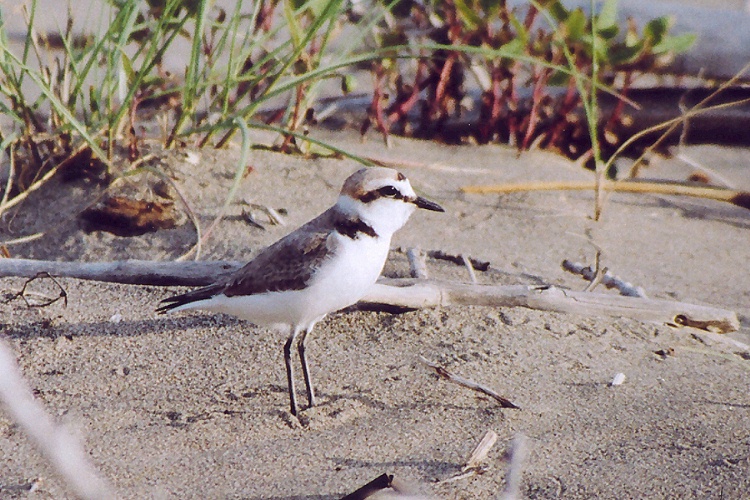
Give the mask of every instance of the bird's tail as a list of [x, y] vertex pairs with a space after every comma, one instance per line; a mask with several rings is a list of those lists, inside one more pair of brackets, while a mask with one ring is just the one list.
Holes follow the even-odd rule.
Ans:
[[184, 294], [178, 295], [164, 299], [160, 302], [161, 306], [156, 309], [156, 313], [164, 314], [172, 310], [190, 303], [210, 298], [220, 292], [224, 287], [223, 285], [215, 284], [188, 292]]

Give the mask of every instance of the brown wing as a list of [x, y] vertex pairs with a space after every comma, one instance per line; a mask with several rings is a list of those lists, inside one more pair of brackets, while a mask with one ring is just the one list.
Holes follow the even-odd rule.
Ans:
[[309, 282], [314, 273], [330, 254], [328, 238], [331, 233], [327, 230], [314, 230], [304, 227], [280, 240], [263, 251], [250, 262], [231, 276], [222, 291], [227, 296], [256, 294], [265, 292], [303, 289]]
[[333, 212], [329, 210], [264, 250], [242, 268], [227, 278], [214, 284], [163, 300], [157, 311], [163, 313], [185, 304], [210, 298], [222, 292], [228, 296], [249, 295], [273, 291], [296, 290], [304, 288], [320, 265], [327, 259], [332, 249], [329, 242], [330, 231], [333, 227]]
[[226, 296], [241, 295], [249, 295], [273, 291], [300, 290], [306, 286], [315, 272], [334, 250], [330, 236], [334, 230], [340, 234], [352, 239], [356, 239], [363, 235], [371, 237], [378, 237], [374, 229], [361, 219], [343, 214], [333, 207], [266, 249], [244, 267], [228, 278], [222, 291]]

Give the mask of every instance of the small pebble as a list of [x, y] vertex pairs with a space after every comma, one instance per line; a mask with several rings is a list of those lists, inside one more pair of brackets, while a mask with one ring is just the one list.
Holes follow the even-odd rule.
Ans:
[[200, 156], [194, 152], [190, 151], [186, 153], [186, 156], [185, 161], [190, 164], [193, 165], [198, 165], [200, 162]]
[[610, 383], [611, 386], [618, 386], [623, 384], [626, 378], [625, 374], [620, 372], [620, 373], [615, 374], [615, 375]]

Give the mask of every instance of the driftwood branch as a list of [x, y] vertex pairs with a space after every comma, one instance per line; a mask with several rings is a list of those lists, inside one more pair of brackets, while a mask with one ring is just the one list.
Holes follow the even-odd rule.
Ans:
[[[526, 307], [532, 309], [590, 315], [602, 315], [633, 318], [641, 321], [656, 322], [673, 326], [689, 326], [713, 332], [726, 333], [739, 329], [739, 321], [735, 312], [719, 308], [665, 300], [618, 296], [607, 294], [571, 291], [552, 286], [498, 285], [474, 285], [434, 280], [381, 278], [358, 305], [361, 309], [400, 310], [456, 305], [474, 305], [494, 307]], [[54, 276], [129, 284], [169, 286], [200, 286], [210, 284], [218, 278], [239, 268], [240, 262], [179, 262], [127, 261], [92, 263], [42, 261], [19, 259], [0, 259], [0, 277], [33, 277], [42, 271]]]
[[167, 262], [135, 260], [104, 262], [65, 262], [24, 259], [0, 259], [0, 277], [21, 277], [32, 278], [41, 273], [48, 273], [53, 276], [126, 284], [166, 286], [204, 286], [212, 283], [222, 276], [228, 275], [242, 266], [243, 262], [219, 261], [205, 261]]
[[524, 307], [540, 310], [590, 315], [626, 317], [649, 322], [656, 322], [673, 326], [688, 326], [720, 333], [735, 331], [739, 328], [739, 321], [735, 312], [713, 307], [659, 299], [647, 299], [568, 290], [552, 286], [537, 286], [515, 285], [508, 286], [488, 285], [472, 285], [432, 280], [400, 279], [381, 279], [370, 290], [362, 302], [416, 309], [430, 307], [456, 305], [466, 305], [500, 307]]

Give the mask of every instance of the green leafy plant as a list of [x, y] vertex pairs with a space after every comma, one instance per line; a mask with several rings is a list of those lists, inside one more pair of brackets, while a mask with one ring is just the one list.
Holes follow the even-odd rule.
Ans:
[[[342, 76], [337, 73], [356, 46], [333, 51], [329, 46], [346, 19], [343, 0], [270, 0], [249, 3], [249, 14], [238, 1], [231, 13], [213, 6], [211, 0], [152, 0], [146, 5], [135, 0], [112, 0], [99, 16], [105, 29], [77, 35], [71, 16], [63, 33], [37, 37], [35, 27], [36, 1], [32, 1], [26, 13], [27, 34], [22, 49], [14, 49], [7, 39], [0, 9], [0, 108], [11, 121], [0, 129], [0, 143], [16, 168], [11, 174], [0, 212], [14, 202], [13, 198], [62, 170], [77, 170], [105, 184], [123, 173], [128, 163], [141, 156], [140, 148], [146, 129], [153, 130], [155, 121], [161, 125], [164, 146], [170, 147], [187, 141], [201, 146], [226, 144], [238, 128], [238, 119], [248, 123], [268, 102], [282, 103], [283, 111], [266, 119], [280, 130], [294, 131], [303, 121], [321, 79]], [[162, 63], [183, 39], [191, 43], [183, 75], [170, 74]], [[294, 135], [286, 134], [281, 147], [291, 146]], [[49, 41], [56, 37], [56, 47]]]
[[[538, 145], [575, 157], [590, 153], [592, 145], [584, 114], [580, 113], [584, 95], [596, 95], [594, 89], [605, 90], [618, 96], [621, 102], [596, 130], [595, 139], [601, 137], [605, 146], [614, 146], [619, 140], [617, 132], [623, 118], [623, 109], [634, 74], [653, 70], [677, 53], [687, 50], [695, 40], [692, 35], [669, 36], [671, 21], [666, 17], [650, 20], [641, 31], [630, 21], [623, 30], [617, 22], [617, 0], [606, 0], [599, 12], [592, 17], [579, 8], [567, 9], [560, 0], [532, 2], [523, 9], [512, 9], [502, 0], [455, 0], [444, 2], [398, 2], [390, 7], [390, 22], [381, 24], [376, 32], [376, 42], [382, 48], [393, 47], [392, 57], [372, 64], [376, 83], [369, 120], [363, 127], [363, 132], [373, 123], [385, 136], [393, 131], [453, 142], [471, 140], [483, 143], [494, 141], [507, 142], [523, 149]], [[467, 90], [469, 77], [481, 93], [479, 99], [472, 99]], [[467, 120], [467, 104], [477, 100], [479, 109]], [[451, 126], [451, 122], [465, 123], [464, 127]], [[393, 96], [387, 103], [384, 96]]]
[[[301, 132], [323, 81], [330, 78], [341, 79], [348, 88], [347, 68], [362, 63], [370, 65], [376, 81], [368, 119], [362, 130], [373, 124], [386, 136], [393, 131], [449, 141], [508, 142], [524, 150], [536, 145], [561, 151], [570, 156], [601, 157], [599, 143], [614, 149], [632, 75], [655, 68], [662, 60], [690, 47], [691, 36], [670, 37], [668, 18], [653, 19], [640, 30], [631, 23], [624, 27], [616, 22], [616, 1], [608, 0], [593, 18], [579, 9], [566, 9], [559, 0], [538, 1], [518, 10], [499, 0], [453, 0], [445, 2], [382, 1], [364, 15], [354, 15], [343, 0], [269, 0], [250, 3], [248, 13], [239, 1], [230, 12], [213, 6], [210, 0], [150, 0], [146, 5], [135, 0], [113, 0], [99, 15], [103, 29], [78, 34], [70, 17], [62, 33], [37, 36], [35, 29], [36, 2], [32, 0], [26, 13], [27, 32], [22, 48], [13, 49], [8, 42], [0, 9], [0, 108], [10, 123], [0, 126], [0, 143], [13, 166], [0, 203], [0, 213], [20, 200], [17, 195], [38, 187], [57, 172], [82, 176], [104, 185], [127, 172], [128, 163], [140, 158], [143, 139], [155, 137], [154, 122], [160, 126], [163, 146], [185, 144], [225, 146], [242, 124], [280, 133], [279, 149], [303, 151], [318, 143]], [[184, 39], [190, 43], [184, 74], [170, 74], [162, 63]], [[600, 90], [618, 95], [621, 104], [604, 120], [597, 116], [596, 96]], [[477, 102], [468, 126], [454, 126], [469, 113], [467, 103]], [[332, 43], [345, 26], [350, 28], [346, 43]], [[475, 100], [467, 91], [470, 77], [481, 92]], [[277, 113], [258, 115], [271, 102], [277, 107]]]

